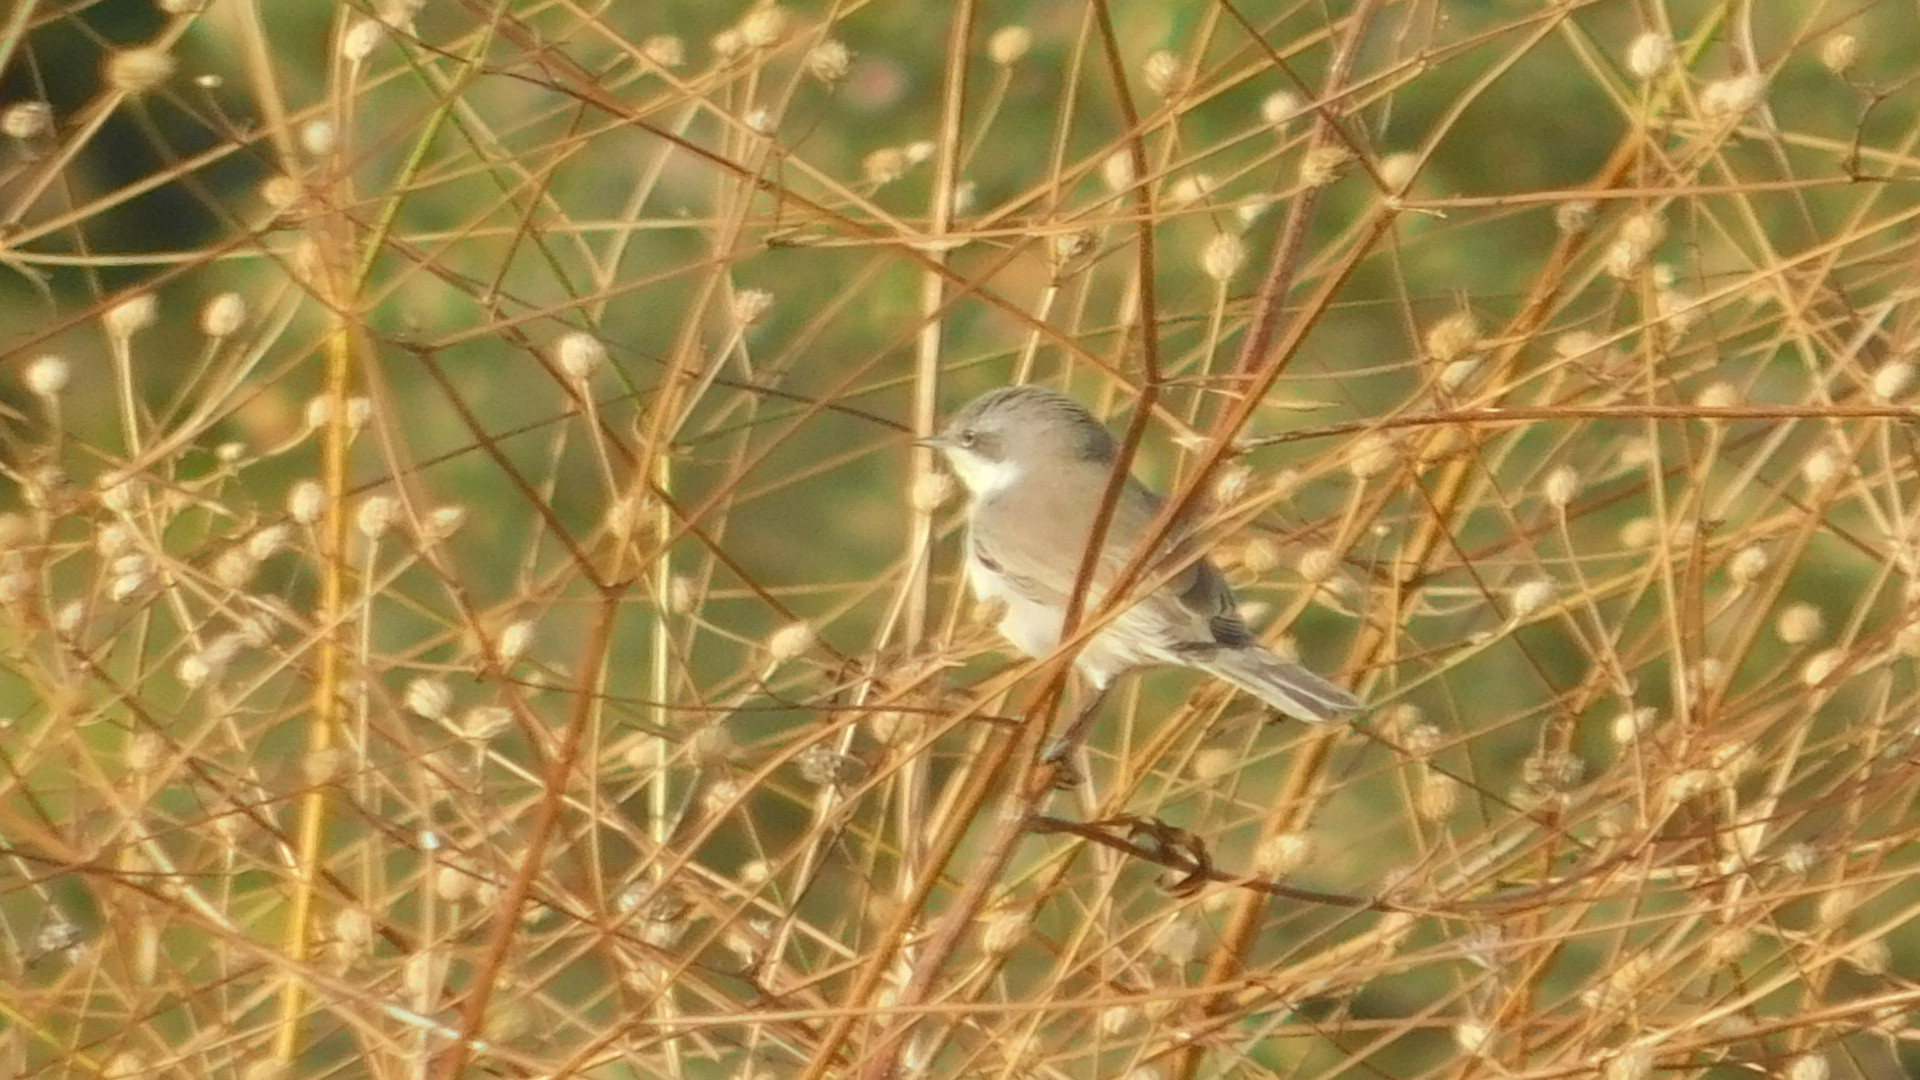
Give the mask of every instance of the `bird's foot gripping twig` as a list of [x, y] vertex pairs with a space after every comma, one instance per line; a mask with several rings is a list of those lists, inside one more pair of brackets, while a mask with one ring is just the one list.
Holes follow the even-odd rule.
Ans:
[[1096, 688], [1093, 695], [1078, 711], [1069, 726], [1044, 749], [1041, 758], [1042, 763], [1054, 769], [1054, 787], [1065, 789], [1078, 786], [1084, 778], [1074, 759], [1081, 748], [1106, 694], [1106, 687]]

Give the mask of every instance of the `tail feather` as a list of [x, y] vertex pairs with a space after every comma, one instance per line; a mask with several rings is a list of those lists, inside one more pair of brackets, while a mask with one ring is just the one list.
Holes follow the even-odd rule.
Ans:
[[1257, 647], [1216, 649], [1203, 658], [1194, 658], [1193, 665], [1258, 698], [1288, 716], [1311, 723], [1329, 722], [1364, 709], [1364, 704], [1351, 693], [1300, 665]]

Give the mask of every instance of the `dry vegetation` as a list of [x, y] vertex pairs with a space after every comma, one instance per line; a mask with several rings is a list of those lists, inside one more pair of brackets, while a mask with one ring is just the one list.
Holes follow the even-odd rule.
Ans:
[[[17, 0], [0, 12], [0, 346], [6, 350], [0, 596], [0, 1076], [1378, 1078], [1894, 1077], [1920, 1066], [1914, 1050], [1920, 534], [1914, 459], [1920, 16], [1905, 0], [1442, 0], [685, 3]], [[1126, 433], [1137, 471], [1204, 511], [1217, 553], [1267, 634], [1370, 699], [1357, 726], [1312, 732], [1179, 673], [1134, 678], [1108, 702], [1075, 788], [1053, 792], [1035, 758], [1046, 722], [1074, 705], [1060, 662], [1007, 657], [956, 586], [956, 491], [910, 435], [985, 387], [1023, 379], [1069, 388]]]

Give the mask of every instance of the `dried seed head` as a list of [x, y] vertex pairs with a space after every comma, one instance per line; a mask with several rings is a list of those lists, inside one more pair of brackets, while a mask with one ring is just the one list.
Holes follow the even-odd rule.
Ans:
[[1804, 644], [1818, 636], [1823, 628], [1824, 622], [1820, 609], [1811, 603], [1797, 602], [1784, 606], [1777, 617], [1775, 625], [1776, 633], [1782, 642], [1792, 645]]
[[666, 602], [669, 612], [683, 614], [694, 609], [697, 603], [696, 588], [694, 581], [686, 575], [676, 574], [669, 579]]
[[815, 744], [802, 751], [796, 759], [802, 778], [812, 784], [823, 786], [838, 786], [856, 783], [865, 777], [867, 770], [864, 762], [852, 755], [839, 753], [823, 745]]
[[736, 749], [734, 740], [724, 725], [716, 722], [704, 726], [693, 732], [687, 743], [690, 758], [699, 768], [713, 768], [726, 764]]
[[1164, 205], [1170, 209], [1178, 209], [1194, 205], [1208, 199], [1217, 188], [1217, 181], [1209, 173], [1195, 172], [1178, 178], [1168, 186], [1164, 199]]
[[777, 663], [787, 662], [804, 654], [814, 643], [815, 637], [812, 625], [803, 619], [781, 626], [769, 636], [766, 647], [770, 658]]
[[248, 538], [244, 549], [248, 557], [256, 561], [264, 561], [281, 551], [291, 539], [291, 531], [286, 525], [271, 525], [258, 530]]
[[661, 34], [648, 37], [641, 43], [640, 50], [641, 56], [650, 64], [661, 69], [671, 69], [683, 66], [686, 60], [686, 52], [684, 40], [676, 35]]
[[1827, 1059], [1823, 1056], [1815, 1053], [1797, 1055], [1788, 1063], [1784, 1073], [1785, 1080], [1828, 1080], [1831, 1071]]
[[766, 48], [777, 44], [787, 36], [791, 26], [791, 19], [787, 10], [777, 4], [765, 3], [748, 14], [741, 22], [739, 28], [742, 39], [747, 46], [754, 48]]
[[453, 691], [444, 681], [436, 678], [416, 678], [406, 686], [404, 696], [405, 704], [409, 711], [427, 720], [437, 721], [446, 717], [453, 703]]
[[1283, 128], [1304, 112], [1305, 104], [1299, 95], [1289, 90], [1280, 90], [1268, 95], [1260, 104], [1260, 114], [1264, 123], [1276, 128]]
[[611, 501], [604, 515], [604, 526], [610, 535], [619, 539], [631, 537], [638, 520], [639, 508], [633, 498], [624, 496]]
[[1320, 187], [1336, 181], [1353, 159], [1353, 152], [1343, 144], [1329, 144], [1312, 148], [1302, 157], [1299, 174], [1301, 184], [1306, 187]]
[[1425, 335], [1425, 345], [1429, 357], [1438, 362], [1447, 363], [1459, 359], [1478, 345], [1481, 334], [1480, 327], [1471, 312], [1463, 310], [1451, 313], [1429, 327]]
[[1261, 843], [1254, 855], [1253, 862], [1257, 872], [1268, 879], [1277, 879], [1285, 877], [1304, 867], [1313, 854], [1313, 846], [1309, 835], [1296, 831], [1290, 831], [1276, 834]]
[[52, 355], [42, 355], [30, 363], [23, 374], [24, 381], [31, 392], [44, 399], [52, 399], [61, 394], [70, 383], [70, 366], [63, 358]]
[[1835, 447], [1823, 446], [1812, 451], [1803, 462], [1801, 470], [1804, 478], [1810, 485], [1819, 486], [1829, 483], [1841, 474], [1844, 464], [1840, 453]]
[[607, 348], [599, 339], [585, 331], [573, 331], [565, 334], [553, 348], [553, 356], [568, 378], [584, 382], [592, 377], [595, 372], [607, 365]]
[[1695, 396], [1695, 405], [1707, 409], [1725, 409], [1737, 406], [1740, 401], [1739, 389], [1729, 382], [1721, 380], [1710, 383]]
[[1729, 574], [1737, 585], [1746, 586], [1756, 580], [1769, 566], [1770, 558], [1766, 550], [1758, 545], [1743, 548], [1735, 554], [1729, 562]]
[[1339, 564], [1338, 556], [1331, 548], [1317, 547], [1304, 552], [1299, 559], [1297, 571], [1302, 580], [1309, 584], [1321, 584], [1333, 576]]
[[436, 897], [445, 902], [456, 903], [472, 895], [478, 882], [470, 874], [455, 866], [442, 864], [436, 870], [433, 886]]
[[1509, 608], [1514, 619], [1523, 621], [1538, 613], [1554, 597], [1555, 587], [1551, 581], [1541, 579], [1525, 582], [1515, 587], [1510, 591]]
[[1561, 465], [1552, 470], [1546, 478], [1543, 486], [1545, 495], [1550, 505], [1563, 510], [1577, 497], [1580, 487], [1580, 477], [1578, 471], [1571, 466]]
[[1191, 774], [1201, 782], [1214, 782], [1231, 775], [1239, 768], [1244, 760], [1244, 755], [1236, 749], [1225, 747], [1212, 747], [1195, 752], [1190, 761], [1189, 766]]
[[1593, 199], [1577, 199], [1560, 203], [1555, 206], [1554, 214], [1556, 228], [1563, 234], [1571, 234], [1586, 231], [1592, 224], [1597, 215], [1598, 203]]
[[1185, 64], [1176, 54], [1167, 50], [1158, 50], [1148, 55], [1143, 67], [1143, 78], [1146, 85], [1151, 91], [1163, 97], [1173, 97], [1185, 90], [1190, 77]]
[[330, 155], [338, 148], [338, 130], [331, 121], [315, 118], [300, 127], [300, 143], [307, 153], [317, 158], [322, 158]]
[[1759, 105], [1763, 98], [1767, 87], [1766, 77], [1756, 72], [1749, 72], [1728, 77], [1709, 84], [1702, 90], [1700, 97], [1702, 111], [1707, 117], [1722, 120], [1735, 120]]
[[1403, 747], [1409, 755], [1419, 759], [1428, 758], [1445, 744], [1444, 734], [1438, 726], [1420, 719], [1418, 708], [1410, 705], [1402, 709], [1396, 708], [1389, 718], [1394, 728], [1399, 731]]
[[715, 34], [709, 41], [709, 47], [718, 59], [722, 61], [732, 60], [746, 50], [747, 44], [740, 30], [736, 27], [728, 27]]
[[1626, 745], [1642, 737], [1653, 729], [1658, 719], [1658, 711], [1651, 707], [1637, 707], [1621, 714], [1613, 721], [1610, 734], [1616, 743]]
[[462, 715], [457, 725], [458, 732], [465, 738], [476, 741], [487, 741], [506, 731], [512, 725], [512, 712], [505, 707], [498, 705], [482, 705], [469, 708]]
[[1102, 162], [1102, 180], [1111, 192], [1118, 193], [1131, 189], [1135, 183], [1136, 179], [1132, 156], [1130, 150], [1122, 149], [1111, 154]]
[[1844, 958], [1848, 964], [1864, 974], [1873, 975], [1885, 975], [1890, 965], [1891, 957], [1890, 948], [1884, 938], [1871, 938], [1857, 941], [1846, 951]]
[[1230, 233], [1219, 233], [1210, 239], [1203, 249], [1200, 262], [1203, 272], [1214, 281], [1224, 284], [1234, 276], [1244, 263], [1246, 254], [1244, 244], [1238, 236]]
[[139, 332], [151, 326], [157, 320], [158, 310], [157, 301], [151, 293], [137, 293], [120, 301], [107, 310], [103, 319], [106, 330], [110, 338], [120, 343], [126, 342]]
[[434, 507], [420, 524], [420, 532], [422, 539], [429, 541], [443, 540], [455, 534], [467, 521], [468, 513], [466, 507], [456, 504]]
[[1569, 792], [1581, 782], [1586, 770], [1585, 761], [1576, 754], [1566, 751], [1544, 751], [1530, 756], [1523, 761], [1522, 780], [1530, 788], [1541, 793], [1562, 794]]
[[1897, 361], [1882, 365], [1875, 373], [1872, 382], [1872, 394], [1878, 401], [1891, 402], [1904, 395], [1914, 380], [1915, 368], [1912, 364]]
[[575, 381], [586, 381], [606, 364], [608, 356], [605, 346], [598, 338], [584, 331], [572, 331], [561, 337], [555, 347], [555, 358], [562, 371]]
[[1833, 648], [1816, 653], [1807, 660], [1801, 672], [1802, 682], [1809, 687], [1818, 687], [1826, 683], [1844, 666], [1847, 656], [1845, 649]]
[[367, 427], [372, 418], [372, 404], [369, 398], [356, 396], [347, 399], [344, 419], [345, 425], [349, 430], [358, 431]]
[[385, 36], [385, 28], [378, 20], [361, 18], [355, 21], [342, 36], [339, 53], [351, 64], [360, 64], [371, 54]]
[[898, 180], [904, 175], [909, 164], [905, 152], [896, 146], [874, 150], [863, 159], [862, 170], [867, 181], [877, 187]]
[[1651, 79], [1665, 70], [1672, 61], [1673, 53], [1673, 43], [1667, 36], [1655, 31], [1646, 31], [1637, 36], [1630, 45], [1627, 54], [1627, 68], [1634, 76], [1643, 81]]
[[123, 753], [125, 763], [129, 772], [137, 776], [144, 776], [150, 773], [164, 761], [168, 748], [165, 740], [158, 732], [144, 729], [132, 734], [127, 741]]
[[837, 39], [830, 38], [821, 41], [812, 47], [805, 56], [805, 68], [810, 76], [829, 86], [834, 86], [845, 80], [851, 69], [853, 54], [845, 43]]
[[1464, 1053], [1476, 1057], [1486, 1055], [1491, 1048], [1494, 1031], [1490, 1025], [1477, 1021], [1462, 1021], [1455, 1025], [1453, 1032], [1455, 1042]]
[[737, 324], [743, 327], [755, 325], [764, 319], [774, 303], [774, 295], [770, 290], [755, 288], [738, 290], [733, 299], [731, 312]]
[[1056, 264], [1064, 266], [1093, 250], [1097, 240], [1092, 230], [1084, 229], [1053, 235], [1050, 241], [1050, 250]]
[[171, 77], [177, 69], [177, 60], [162, 47], [150, 46], [119, 50], [108, 56], [104, 80], [114, 90], [131, 95], [144, 94], [158, 87]]
[[1650, 249], [1656, 246], [1665, 238], [1666, 228], [1663, 218], [1651, 211], [1642, 211], [1629, 216], [1621, 224], [1619, 231], [1619, 238], [1644, 249]]
[[284, 175], [275, 175], [262, 182], [259, 190], [261, 199], [269, 208], [277, 213], [286, 211], [300, 201], [304, 194], [304, 190], [300, 181], [295, 177]]
[[1416, 811], [1423, 820], [1437, 823], [1449, 819], [1459, 805], [1462, 789], [1461, 783], [1449, 775], [1428, 769], [1422, 773], [1416, 795]]
[[1137, 1027], [1144, 1018], [1144, 1013], [1138, 1006], [1127, 1004], [1115, 1004], [1107, 1007], [1100, 1012], [1097, 1022], [1102, 1033], [1110, 1037], [1122, 1036]]
[[1482, 359], [1476, 355], [1449, 362], [1441, 369], [1438, 381], [1441, 388], [1451, 392], [1459, 392], [1472, 381], [1482, 368]]
[[527, 620], [518, 620], [508, 625], [501, 633], [496, 646], [497, 653], [503, 663], [510, 664], [524, 657], [533, 642], [535, 634], [534, 624]]
[[987, 51], [992, 62], [1003, 67], [1010, 66], [1024, 57], [1031, 48], [1033, 39], [1031, 31], [1023, 25], [1013, 24], [998, 28], [989, 38]]
[[402, 506], [395, 497], [375, 494], [362, 501], [356, 515], [356, 523], [359, 530], [365, 537], [376, 540], [384, 536], [399, 520]]
[[363, 907], [354, 906], [340, 909], [332, 919], [332, 928], [335, 939], [357, 950], [370, 946], [374, 939], [375, 927], [373, 918]]
[[247, 313], [245, 301], [238, 293], [226, 292], [213, 297], [203, 308], [201, 314], [201, 329], [206, 336], [217, 339], [223, 339], [237, 332], [244, 323]]
[[98, 481], [101, 504], [118, 514], [130, 514], [140, 506], [146, 495], [147, 489], [145, 481], [140, 477], [115, 473], [102, 476]]
[[309, 479], [296, 482], [288, 493], [287, 506], [290, 516], [298, 523], [309, 525], [316, 523], [323, 513], [326, 501], [325, 489], [316, 481]]
[[34, 139], [46, 134], [51, 130], [53, 123], [53, 112], [49, 103], [35, 100], [12, 103], [0, 111], [0, 134], [16, 140]]
[[1380, 159], [1377, 168], [1381, 180], [1390, 191], [1402, 191], [1409, 187], [1416, 178], [1421, 164], [1420, 155], [1410, 152], [1396, 152], [1387, 155]]
[[1815, 915], [1819, 926], [1829, 928], [1836, 927], [1842, 924], [1859, 904], [1859, 897], [1856, 889], [1851, 886], [1839, 886], [1828, 890], [1821, 895], [1816, 907]]
[[1348, 471], [1357, 479], [1368, 479], [1379, 475], [1393, 468], [1399, 456], [1398, 449], [1388, 436], [1380, 432], [1368, 432], [1354, 442], [1347, 460]]
[[1819, 58], [1822, 65], [1836, 75], [1843, 75], [1852, 68], [1859, 56], [1860, 48], [1858, 39], [1852, 34], [1842, 32], [1832, 34], [1822, 40], [1819, 50]]

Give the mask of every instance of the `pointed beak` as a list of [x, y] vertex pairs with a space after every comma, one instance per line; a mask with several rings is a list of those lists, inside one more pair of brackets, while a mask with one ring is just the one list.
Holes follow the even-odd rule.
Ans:
[[913, 445], [939, 450], [943, 450], [951, 445], [951, 440], [942, 434], [937, 433], [915, 439]]

